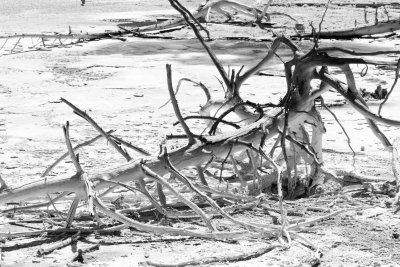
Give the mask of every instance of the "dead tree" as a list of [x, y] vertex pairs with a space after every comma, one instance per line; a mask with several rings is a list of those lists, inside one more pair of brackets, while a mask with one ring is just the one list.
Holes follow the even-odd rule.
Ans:
[[[325, 130], [321, 116], [316, 108], [316, 104], [326, 92], [332, 88], [343, 96], [353, 108], [365, 117], [371, 129], [387, 149], [392, 150], [392, 145], [375, 123], [379, 122], [389, 125], [400, 126], [400, 121], [385, 118], [370, 111], [358, 90], [350, 64], [387, 65], [398, 65], [398, 62], [384, 62], [364, 57], [392, 53], [400, 53], [400, 51], [381, 51], [375, 47], [370, 46], [366, 49], [352, 44], [350, 48], [340, 47], [320, 47], [316, 44], [310, 51], [303, 52], [292, 41], [282, 36], [275, 40], [267, 54], [258, 64], [241, 74], [244, 67], [236, 73], [233, 69], [229, 75], [216, 56], [204, 40], [195, 25], [195, 19], [175, 0], [170, 0], [171, 5], [181, 13], [184, 19], [194, 31], [218, 70], [227, 89], [223, 104], [212, 102], [210, 96], [207, 104], [219, 106], [233, 102], [221, 115], [197, 117], [212, 123], [206, 126], [209, 132], [198, 135], [186, 124], [185, 119], [181, 114], [173, 87], [172, 69], [170, 65], [166, 65], [168, 90], [175, 114], [184, 131], [188, 144], [169, 152], [163, 144], [160, 154], [141, 157], [134, 160], [122, 146], [129, 147], [129, 143], [112, 137], [109, 132], [105, 131], [87, 114], [63, 98], [62, 101], [71, 107], [76, 114], [90, 123], [128, 162], [112, 169], [98, 173], [87, 173], [81, 166], [70, 140], [69, 133], [69, 122], [63, 127], [67, 150], [77, 173], [71, 176], [58, 177], [54, 179], [40, 180], [17, 188], [1, 183], [0, 204], [5, 204], [43, 195], [60, 192], [75, 195], [66, 219], [65, 228], [72, 227], [77, 207], [82, 200], [87, 204], [89, 214], [95, 216], [99, 212], [127, 226], [141, 231], [217, 239], [237, 239], [245, 236], [276, 237], [282, 242], [290, 242], [291, 236], [295, 238], [299, 237], [296, 230], [309, 224], [348, 210], [342, 210], [326, 216], [301, 223], [289, 224], [283, 205], [283, 197], [297, 197], [333, 176], [323, 167], [322, 136]], [[157, 210], [166, 217], [176, 217], [183, 216], [166, 209], [167, 205], [165, 191], [167, 190], [193, 211], [190, 216], [200, 217], [209, 231], [198, 231], [146, 224], [130, 218], [121, 211], [114, 211], [108, 208], [101, 196], [101, 190], [112, 190], [116, 185], [142, 193]], [[253, 207], [266, 200], [260, 189], [255, 196], [222, 191], [207, 185], [210, 178], [205, 173], [213, 161], [221, 170], [221, 176], [227, 162], [230, 161], [231, 171], [237, 173], [238, 178], [235, 182], [245, 187], [257, 184], [260, 188], [264, 179], [269, 185], [276, 184], [281, 216], [281, 225], [263, 225], [236, 219], [217, 203], [214, 196], [221, 196], [234, 206], [241, 204]], [[260, 104], [243, 101], [239, 94], [239, 90], [242, 84], [269, 61], [281, 44], [288, 46], [293, 52], [292, 59], [284, 63], [286, 78], [286, 95], [277, 103]], [[231, 232], [218, 231], [212, 221], [212, 214], [206, 212], [195, 203], [180, 193], [176, 185], [167, 181], [164, 176], [171, 173], [194, 194], [199, 196], [221, 216], [232, 223], [240, 226], [242, 230]], [[224, 119], [227, 114], [238, 111], [238, 107], [250, 107], [239, 116], [251, 118], [250, 122], [239, 125]], [[241, 176], [237, 166], [245, 161], [238, 154], [247, 154], [247, 161], [252, 173], [251, 178]], [[201, 183], [195, 183], [186, 177], [185, 169], [195, 166]], [[341, 69], [346, 78], [346, 82], [341, 81], [328, 71], [333, 67]], [[149, 194], [146, 185], [152, 183], [157, 184], [158, 199]], [[3, 236], [40, 235], [43, 231], [24, 233], [0, 233]], [[233, 126], [234, 130], [217, 132], [218, 126], [225, 123]], [[267, 146], [268, 139], [280, 146], [280, 155], [274, 156], [275, 146]], [[322, 82], [318, 88], [313, 87], [311, 81], [316, 79]], [[283, 180], [287, 181], [287, 186], [283, 188]]]

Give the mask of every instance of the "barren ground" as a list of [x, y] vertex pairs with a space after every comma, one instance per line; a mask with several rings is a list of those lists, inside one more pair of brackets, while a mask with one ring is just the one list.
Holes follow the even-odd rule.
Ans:
[[[166, 83], [165, 64], [172, 64], [174, 82], [183, 77], [203, 82], [212, 89], [214, 98], [222, 97], [217, 71], [195, 38], [186, 40], [140, 39], [131, 37], [125, 42], [114, 40], [105, 40], [78, 45], [68, 48], [55, 48], [51, 50], [0, 56], [0, 174], [10, 186], [20, 185], [37, 179], [47, 166], [65, 150], [61, 126], [68, 120], [71, 124], [72, 141], [76, 144], [96, 135], [94, 130], [58, 100], [63, 97], [85, 110], [106, 130], [115, 129], [117, 135], [156, 154], [162, 135], [179, 130], [170, 126], [176, 121], [171, 106], [158, 109], [168, 98]], [[378, 194], [370, 191], [346, 192], [336, 195], [285, 202], [285, 208], [297, 211], [297, 216], [289, 216], [291, 220], [310, 218], [327, 214], [340, 208], [363, 207], [361, 211], [348, 212], [312, 226], [303, 231], [303, 236], [319, 246], [323, 254], [321, 266], [400, 266], [400, 215], [394, 215], [390, 206], [391, 197], [387, 194]], [[100, 249], [85, 256], [85, 266], [133, 266], [147, 260], [172, 264], [191, 259], [199, 260], [211, 256], [219, 257], [253, 251], [269, 244], [267, 240], [244, 240], [237, 243], [153, 235], [131, 229], [122, 231], [119, 236], [90, 235], [78, 242], [77, 247], [67, 247], [43, 257], [36, 257], [36, 250], [60, 237], [4, 240], [1, 254], [1, 266], [64, 266], [70, 261], [77, 248], [84, 248], [101, 239]], [[131, 1], [119, 2], [111, 8], [109, 1], [101, 1], [97, 7], [95, 2], [87, 1], [85, 9], [49, 6], [46, 15], [39, 19], [35, 11], [17, 13], [33, 25], [27, 30], [12, 21], [11, 15], [0, 18], [0, 33], [15, 32], [65, 31], [68, 24], [84, 29], [114, 29], [115, 23], [129, 19], [140, 20], [175, 14], [165, 1]], [[361, 176], [375, 177], [383, 181], [394, 181], [389, 153], [383, 150], [379, 142], [369, 130], [364, 119], [350, 107], [344, 106], [332, 108], [343, 123], [351, 138], [351, 142], [357, 154], [354, 167], [351, 152], [347, 146], [346, 138], [335, 121], [325, 110], [321, 110], [327, 130], [324, 141], [326, 167], [340, 174], [345, 170], [358, 172]], [[276, 249], [259, 257], [239, 262], [220, 262], [203, 266], [313, 266], [315, 259], [313, 252], [295, 241], [290, 249]], [[212, 42], [212, 47], [225, 66], [238, 68], [242, 65], [250, 66], [266, 53], [269, 42], [217, 40]], [[254, 76], [242, 87], [243, 97], [258, 102], [277, 102], [285, 93], [285, 78], [278, 76]], [[124, 159], [102, 140], [80, 151], [80, 157], [84, 168], [90, 173], [122, 163]], [[353, 26], [355, 18], [360, 23], [364, 21], [362, 9], [333, 6], [327, 13], [323, 28], [335, 29]], [[212, 37], [241, 36], [256, 38], [272, 37], [270, 33], [252, 27], [224, 26], [209, 24]], [[394, 77], [393, 70], [370, 68], [367, 77], [357, 77], [359, 87], [372, 91], [380, 84], [389, 90]], [[206, 99], [199, 88], [188, 85], [181, 88], [178, 99], [184, 114], [196, 113]], [[48, 214], [44, 210], [22, 215], [0, 216], [0, 229], [2, 233], [44, 228], [43, 224], [29, 224], [29, 228], [9, 224], [10, 221], [35, 220]], [[290, 14], [307, 26], [311, 17], [316, 26], [325, 7], [304, 7], [271, 7]], [[235, 217], [254, 222], [271, 223], [280, 214], [259, 209], [236, 211]], [[155, 219], [150, 211], [139, 219], [152, 223], [197, 228], [203, 224], [200, 220], [175, 220]], [[383, 115], [398, 119], [399, 92], [395, 91], [391, 99], [384, 108]], [[365, 41], [384, 46], [400, 46], [399, 36], [391, 38]], [[71, 172], [72, 164], [67, 161], [57, 167], [48, 179]], [[283, 74], [282, 63], [277, 59], [264, 70], [264, 73]], [[132, 194], [125, 201], [138, 208], [147, 204], [138, 196]], [[400, 135], [399, 129], [381, 125], [390, 140]], [[188, 29], [166, 35], [194, 38]], [[235, 230], [220, 218], [215, 218], [216, 224], [228, 230]], [[66, 212], [70, 197], [56, 205], [59, 210]], [[342, 98], [332, 93], [327, 100], [330, 104]], [[400, 14], [399, 9], [388, 10], [392, 16], [398, 18]], [[61, 8], [65, 10], [62, 17], [50, 13]], [[110, 201], [120, 196], [117, 191], [106, 200]], [[182, 1], [190, 7], [196, 6], [195, 1]], [[5, 8], [12, 8], [10, 2], [1, 2]], [[305, 48], [312, 45], [305, 40], [300, 46]], [[371, 108], [375, 110], [380, 102], [371, 102]], [[193, 127], [201, 129], [202, 123], [194, 122]], [[287, 51], [283, 49], [279, 53], [284, 60]], [[270, 207], [277, 207], [276, 201], [271, 200]], [[87, 226], [89, 222], [76, 222], [77, 227], [82, 224]], [[290, 23], [276, 19], [277, 24]], [[363, 66], [353, 66], [360, 71]], [[68, 263], [72, 267], [80, 263]], [[372, 8], [369, 13], [373, 22]]]

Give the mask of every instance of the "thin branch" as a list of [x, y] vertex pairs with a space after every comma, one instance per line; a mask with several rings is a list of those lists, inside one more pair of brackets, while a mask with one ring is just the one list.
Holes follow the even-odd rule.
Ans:
[[241, 253], [237, 255], [226, 255], [218, 257], [217, 256], [209, 257], [181, 262], [171, 264], [165, 263], [159, 263], [151, 261], [146, 261], [145, 263], [150, 266], [161, 267], [177, 267], [192, 266], [212, 264], [212, 263], [221, 262], [227, 263], [228, 262], [235, 262], [246, 261], [255, 258], [257, 258], [277, 248], [281, 247], [281, 245], [278, 244], [274, 245], [269, 245], [265, 247], [260, 248], [254, 251]]
[[81, 199], [80, 197], [76, 195], [70, 207], [67, 217], [66, 223], [66, 227], [67, 229], [70, 228], [71, 225], [73, 220], [76, 213], [76, 210], [79, 203]]
[[103, 137], [107, 139], [107, 141], [129, 162], [131, 159], [130, 155], [117, 144], [116, 143], [97, 123], [85, 112], [84, 112], [74, 105], [62, 97], [60, 100], [65, 103], [73, 109], [75, 114], [76, 114], [84, 119], [92, 125]]
[[317, 41], [314, 45], [316, 46], [314, 47], [318, 47], [318, 43], [320, 34], [322, 29], [322, 24], [324, 20], [326, 13], [329, 7], [330, 1], [331, 0], [328, 0], [326, 6], [325, 5], [325, 10], [322, 17], [320, 22], [319, 24], [319, 28], [316, 40]]
[[361, 103], [355, 100], [353, 96], [349, 95], [347, 86], [343, 84], [332, 76], [328, 74], [324, 73], [318, 75], [320, 79], [326, 82], [335, 89], [348, 100], [353, 107], [365, 117], [375, 121], [395, 126], [400, 126], [400, 121], [385, 118], [373, 113], [369, 110]]
[[[77, 174], [82, 174], [83, 172], [83, 170], [79, 162], [77, 157], [74, 152], [72, 147], [69, 135], [69, 123], [68, 120], [65, 126], [63, 126], [63, 130], [66, 144], [67, 146], [68, 152], [70, 156], [76, 170]], [[79, 177], [78, 175], [77, 177]]]
[[215, 231], [217, 230], [203, 210], [200, 209], [196, 204], [191, 201], [187, 199], [173, 188], [172, 186], [159, 175], [150, 170], [144, 163], [141, 163], [141, 167], [143, 174], [144, 174], [148, 177], [160, 183], [164, 186], [171, 192], [180, 200], [184, 203], [199, 215], [203, 220], [207, 226], [211, 231]]
[[[206, 96], [207, 102], [210, 101], [211, 97], [211, 95], [208, 88], [202, 83], [201, 82], [199, 83], [187, 78], [183, 78], [178, 81], [178, 84], [175, 90], [175, 96], [178, 94], [180, 87], [183, 81], [191, 82], [192, 83], [196, 85], [201, 87], [203, 90]], [[170, 98], [168, 101], [159, 107], [159, 109], [160, 109], [167, 105], [171, 100]]]
[[65, 219], [60, 211], [59, 212], [55, 205], [54, 201], [52, 200], [49, 194], [47, 194], [47, 196], [49, 200], [49, 201], [53, 207], [54, 209], [61, 218], [62, 220], [66, 220]]
[[196, 36], [207, 52], [216, 67], [222, 78], [229, 91], [231, 90], [231, 86], [230, 81], [227, 74], [225, 70], [213, 51], [211, 49], [206, 43], [194, 24], [190, 21], [189, 16], [181, 7], [176, 4], [176, 0], [168, 0], [173, 8], [175, 8], [183, 17], [187, 23], [192, 29]]
[[[194, 119], [198, 119], [211, 120], [215, 121], [218, 120], [222, 123], [229, 125], [235, 128], [235, 129], [239, 129], [240, 127], [240, 126], [232, 122], [224, 120], [217, 118], [209, 116], [187, 116], [183, 118], [185, 119], [183, 120]], [[172, 125], [176, 125], [180, 122], [176, 122]]]
[[245, 81], [251, 76], [261, 69], [264, 65], [270, 61], [275, 54], [276, 51], [282, 43], [289, 47], [292, 51], [294, 56], [295, 52], [296, 52], [300, 50], [300, 48], [290, 40], [285, 37], [279, 37], [274, 40], [266, 56], [256, 65], [248, 70], [242, 75], [236, 78], [235, 85], [236, 90], [240, 90], [239, 89], [244, 82]]
[[351, 140], [347, 132], [344, 127], [340, 121], [337, 117], [335, 113], [324, 103], [324, 100], [321, 95], [320, 100], [321, 98], [321, 106], [323, 107], [330, 113], [341, 128], [343, 132], [346, 136], [348, 145], [351, 151], [352, 151], [353, 157], [353, 168], [355, 165], [355, 160], [356, 154], [352, 146], [351, 145]]
[[175, 4], [187, 14], [188, 14], [191, 19], [205, 32], [206, 32], [207, 36], [208, 39], [211, 40], [209, 31], [192, 15], [190, 11], [185, 8], [179, 1], [175, 0], [173, 0]]
[[237, 103], [234, 106], [228, 109], [221, 114], [216, 121], [212, 126], [209, 131], [210, 136], [211, 135], [215, 135], [218, 125], [222, 120], [225, 117], [230, 113], [234, 111], [235, 109], [240, 107], [243, 106], [249, 106], [257, 110], [259, 114], [259, 118], [257, 119], [261, 119], [263, 117], [264, 113], [263, 109], [257, 104], [249, 101], [245, 101], [245, 102], [242, 101]]
[[[146, 150], [139, 147], [131, 144], [130, 142], [124, 141], [124, 140], [120, 138], [110, 134], [110, 137], [116, 141], [118, 143], [125, 145], [125, 146], [134, 150], [137, 152], [141, 153], [143, 155], [147, 156], [151, 156], [151, 154], [147, 151]], [[107, 132], [108, 133], [111, 131]]]
[[173, 90], [172, 81], [172, 76], [171, 65], [167, 63], [166, 67], [167, 73], [167, 80], [170, 97], [174, 110], [176, 116], [182, 127], [188, 138], [188, 141], [189, 145], [192, 145], [196, 143], [196, 142], [193, 135], [182, 116], [179, 107], [178, 103]]

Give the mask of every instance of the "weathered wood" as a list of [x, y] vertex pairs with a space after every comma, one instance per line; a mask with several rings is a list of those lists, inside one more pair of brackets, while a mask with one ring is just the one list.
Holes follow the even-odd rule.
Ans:
[[[342, 39], [359, 38], [365, 36], [369, 36], [388, 33], [392, 33], [400, 30], [400, 20], [393, 20], [385, 22], [380, 22], [375, 25], [371, 25], [348, 29], [335, 31], [322, 31], [318, 34], [319, 38], [324, 39]], [[312, 37], [314, 34], [305, 34], [299, 36], [303, 37]]]
[[[379, 1], [375, 2], [340, 2], [335, 1], [330, 3], [332, 4], [330, 5], [345, 6], [349, 6], [357, 8], [365, 8], [367, 7], [376, 8], [384, 6], [389, 6], [393, 8], [400, 8], [400, 3], [393, 1], [389, 1], [383, 2]], [[290, 3], [290, 4], [282, 2], [274, 2], [270, 5], [273, 6], [288, 6], [286, 5], [298, 6], [302, 7], [303, 6], [313, 6], [322, 7], [326, 5], [326, 3], [324, 2], [297, 2], [297, 1], [294, 3]]]
[[44, 255], [49, 254], [55, 250], [60, 249], [69, 245], [72, 243], [77, 241], [80, 237], [81, 232], [79, 230], [78, 232], [71, 236], [61, 241], [55, 243], [49, 246], [40, 248], [37, 252], [37, 256], [42, 256]]

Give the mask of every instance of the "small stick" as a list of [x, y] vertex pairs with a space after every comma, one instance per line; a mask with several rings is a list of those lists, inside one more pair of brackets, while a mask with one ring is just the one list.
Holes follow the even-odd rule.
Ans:
[[287, 228], [287, 230], [293, 230], [298, 229], [301, 227], [307, 226], [332, 217], [345, 212], [352, 211], [360, 209], [361, 208], [352, 208], [348, 209], [342, 209], [334, 212], [327, 215], [318, 217], [314, 219], [308, 220], [308, 221], [290, 225]]
[[4, 45], [5, 46], [9, 39], [7, 38], [1, 47], [0, 50], [3, 49]]
[[74, 153], [70, 139], [69, 132], [69, 123], [68, 120], [65, 126], [63, 126], [63, 130], [66, 144], [67, 146], [68, 152], [70, 156], [75, 168], [78, 175], [77, 177], [79, 177], [79, 175], [83, 173], [83, 170], [79, 162], [77, 157]]
[[[322, 28], [322, 24], [328, 9], [329, 8], [330, 0], [328, 0], [326, 6], [325, 5], [325, 10], [322, 17], [320, 22], [319, 24], [319, 28], [317, 37], [317, 41], [318, 43], [319, 38]], [[318, 45], [318, 44], [317, 43], [313, 45], [319, 46]]]
[[218, 262], [235, 262], [244, 261], [259, 257], [277, 248], [282, 246], [278, 244], [270, 245], [265, 247], [257, 249], [257, 250], [249, 252], [245, 252], [237, 255], [229, 256], [225, 255], [220, 257], [216, 257], [216, 256], [198, 259], [196, 260], [192, 260], [184, 262], [170, 264], [162, 263], [158, 263], [150, 261], [145, 262], [147, 265], [159, 267], [180, 267], [189, 266], [204, 265], [213, 263]]
[[69, 245], [77, 241], [80, 237], [81, 232], [79, 230], [78, 232], [64, 240], [61, 241], [44, 248], [40, 248], [37, 252], [37, 256], [39, 256], [39, 257], [44, 255], [49, 254], [55, 250], [60, 249]]
[[65, 227], [68, 229], [71, 225], [75, 215], [76, 214], [76, 210], [79, 203], [81, 199], [80, 197], [76, 196], [75, 197], [71, 205], [67, 216], [66, 225]]
[[10, 52], [11, 55], [13, 51], [19, 43], [22, 37], [20, 38], [19, 38], [13, 47]]
[[388, 10], [387, 10], [385, 5], [382, 7], [384, 8], [384, 12], [387, 17], [387, 22], [389, 22], [390, 21], [389, 14]]
[[167, 73], [168, 91], [169, 90], [170, 97], [175, 113], [175, 114], [179, 121], [188, 138], [189, 145], [192, 145], [196, 143], [192, 133], [187, 125], [180, 112], [179, 106], [174, 93], [173, 91], [172, 80], [171, 65], [167, 63], [166, 67]]
[[355, 167], [355, 160], [356, 154], [352, 146], [351, 145], [351, 140], [347, 132], [344, 127], [340, 121], [337, 117], [335, 113], [324, 103], [324, 100], [321, 95], [320, 100], [321, 98], [321, 106], [322, 106], [333, 116], [335, 120], [339, 125], [346, 136], [348, 145], [352, 152], [353, 156], [353, 167]]

